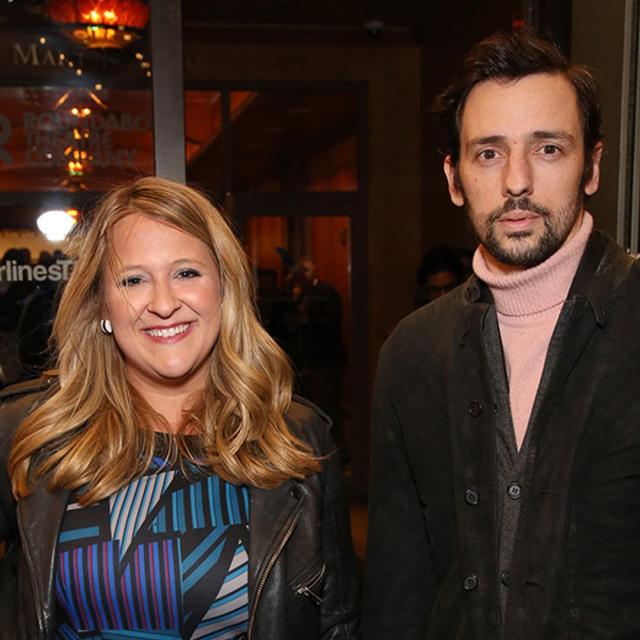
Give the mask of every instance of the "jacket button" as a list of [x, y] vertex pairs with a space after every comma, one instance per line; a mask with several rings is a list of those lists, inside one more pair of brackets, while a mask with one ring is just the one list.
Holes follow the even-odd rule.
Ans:
[[510, 575], [509, 571], [503, 571], [501, 575], [501, 584], [507, 587], [509, 586], [510, 579]]
[[480, 402], [472, 401], [468, 407], [468, 413], [473, 417], [479, 417], [483, 412], [483, 406]]
[[467, 591], [471, 591], [476, 589], [478, 585], [478, 579], [476, 575], [470, 574], [465, 577], [463, 581], [463, 589]]
[[465, 490], [464, 498], [465, 502], [473, 507], [479, 503], [479, 496], [478, 492], [472, 489]]
[[520, 485], [515, 482], [508, 487], [507, 491], [508, 495], [511, 499], [516, 500], [520, 499], [522, 493], [522, 489]]
[[465, 299], [469, 302], [474, 302], [479, 299], [481, 294], [480, 290], [476, 284], [470, 284], [465, 288], [464, 293]]

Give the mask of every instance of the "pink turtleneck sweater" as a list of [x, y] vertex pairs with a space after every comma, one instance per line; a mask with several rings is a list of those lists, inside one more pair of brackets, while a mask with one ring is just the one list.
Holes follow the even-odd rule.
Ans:
[[531, 412], [541, 377], [549, 344], [561, 310], [566, 299], [593, 226], [593, 218], [585, 212], [581, 225], [571, 238], [554, 254], [538, 266], [521, 271], [503, 271], [495, 260], [487, 260], [486, 250], [481, 244], [474, 254], [473, 267], [475, 274], [489, 286], [495, 302], [509, 385], [509, 397], [517, 447], [520, 449], [525, 436]]

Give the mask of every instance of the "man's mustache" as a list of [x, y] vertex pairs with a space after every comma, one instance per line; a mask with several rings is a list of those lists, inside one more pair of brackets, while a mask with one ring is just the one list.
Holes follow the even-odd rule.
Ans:
[[489, 223], [493, 223], [499, 220], [505, 214], [515, 210], [526, 211], [530, 211], [546, 218], [550, 216], [549, 210], [542, 206], [535, 203], [527, 197], [513, 198], [511, 197], [506, 199], [502, 206], [492, 212], [489, 217]]

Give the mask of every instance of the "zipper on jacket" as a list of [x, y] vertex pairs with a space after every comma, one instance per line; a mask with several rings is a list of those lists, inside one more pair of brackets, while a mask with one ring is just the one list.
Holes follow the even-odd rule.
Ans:
[[324, 576], [326, 569], [324, 562], [319, 571], [305, 584], [298, 586], [295, 590], [296, 594], [300, 595], [304, 595], [312, 600], [316, 605], [320, 606], [324, 599], [315, 591], [316, 587], [320, 584]]
[[257, 584], [255, 598], [250, 612], [247, 635], [247, 640], [252, 640], [253, 636], [253, 630], [260, 597], [264, 589], [266, 582], [277, 559], [294, 530], [302, 513], [301, 504], [296, 512], [291, 516], [289, 521], [286, 523], [282, 537], [268, 561], [265, 565]]

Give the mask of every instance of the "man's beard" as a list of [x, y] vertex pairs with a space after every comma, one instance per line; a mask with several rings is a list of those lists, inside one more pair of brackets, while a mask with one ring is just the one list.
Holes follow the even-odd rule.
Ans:
[[[529, 268], [539, 265], [555, 253], [564, 243], [571, 232], [583, 208], [582, 190], [580, 190], [574, 199], [561, 210], [555, 213], [525, 197], [506, 199], [503, 205], [490, 213], [483, 229], [476, 229], [482, 243], [490, 254], [501, 263], [524, 268]], [[497, 234], [497, 222], [504, 215], [514, 210], [530, 211], [540, 216], [544, 227], [542, 234], [533, 245], [529, 241], [533, 231], [515, 231], [507, 233], [500, 239]]]

